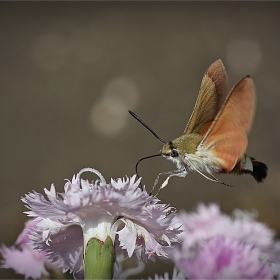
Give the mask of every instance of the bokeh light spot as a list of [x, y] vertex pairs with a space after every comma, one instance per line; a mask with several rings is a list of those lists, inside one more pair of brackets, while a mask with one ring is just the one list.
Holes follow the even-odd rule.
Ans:
[[138, 90], [134, 82], [129, 79], [125, 77], [119, 77], [108, 82], [103, 89], [101, 99], [95, 103], [91, 111], [89, 119], [91, 128], [96, 134], [96, 132], [109, 137], [114, 136], [119, 133], [124, 129], [128, 116], [128, 109], [133, 109], [137, 104], [139, 99], [139, 95]]
[[260, 44], [256, 41], [252, 39], [243, 38], [241, 39], [235, 39], [231, 40], [228, 46], [227, 51], [227, 59], [229, 63], [229, 67], [231, 67], [233, 72], [237, 74], [251, 74], [257, 71], [261, 63], [262, 55]]

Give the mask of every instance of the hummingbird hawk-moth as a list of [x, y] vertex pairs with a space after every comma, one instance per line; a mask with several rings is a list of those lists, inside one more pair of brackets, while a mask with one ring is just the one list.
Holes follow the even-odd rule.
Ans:
[[185, 177], [189, 171], [196, 171], [209, 180], [227, 185], [216, 178], [214, 174], [219, 174], [223, 173], [232, 174], [251, 174], [257, 182], [261, 182], [267, 177], [267, 165], [256, 160], [246, 154], [246, 150], [248, 142], [247, 135], [250, 129], [254, 116], [256, 104], [256, 96], [254, 83], [251, 77], [247, 76], [243, 78], [233, 87], [225, 100], [224, 99], [226, 91], [228, 78], [225, 68], [221, 60], [217, 60], [207, 69], [203, 77], [200, 89], [194, 109], [183, 133], [183, 135], [167, 143], [163, 140], [133, 112], [128, 112], [141, 123], [157, 137], [164, 144], [159, 154], [143, 158], [144, 159], [156, 156], [162, 156], [176, 165], [177, 170], [159, 174], [168, 174], [167, 183], [169, 178], [173, 176]]

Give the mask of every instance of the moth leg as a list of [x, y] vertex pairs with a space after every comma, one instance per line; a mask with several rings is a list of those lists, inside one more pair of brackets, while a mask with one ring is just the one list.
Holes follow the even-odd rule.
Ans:
[[155, 180], [154, 184], [150, 193], [151, 196], [155, 188], [158, 183], [159, 179], [161, 175], [169, 175], [165, 180], [159, 189], [155, 196], [157, 196], [160, 190], [164, 188], [168, 183], [169, 179], [173, 176], [184, 177], [187, 175], [187, 171], [185, 167], [183, 165], [182, 169], [175, 170], [166, 172], [159, 173]]

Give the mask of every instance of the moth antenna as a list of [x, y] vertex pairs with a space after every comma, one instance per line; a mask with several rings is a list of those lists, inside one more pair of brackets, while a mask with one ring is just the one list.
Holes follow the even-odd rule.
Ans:
[[[152, 155], [144, 157], [139, 160], [138, 161], [135, 166], [135, 169], [138, 180], [140, 177], [138, 171], [138, 166], [141, 161], [147, 159], [155, 157], [161, 156], [161, 154], [154, 154], [156, 155]], [[141, 181], [140, 184], [141, 190], [143, 190], [143, 187]]]
[[200, 171], [195, 167], [191, 161], [191, 160], [188, 159], [186, 155], [185, 156], [188, 160], [189, 163], [195, 170], [197, 172], [205, 178], [213, 182], [222, 184], [223, 185], [230, 187], [233, 187], [233, 185], [230, 185], [219, 180], [212, 174], [210, 173], [208, 173], [212, 178], [209, 177]]
[[160, 141], [164, 144], [166, 144], [166, 142], [160, 137], [159, 136], [159, 135], [155, 133], [155, 131], [150, 128], [144, 121], [133, 112], [129, 110], [127, 111], [138, 121], [147, 129]]

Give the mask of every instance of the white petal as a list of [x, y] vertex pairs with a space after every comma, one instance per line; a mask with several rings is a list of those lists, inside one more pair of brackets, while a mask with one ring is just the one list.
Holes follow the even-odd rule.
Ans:
[[124, 249], [126, 249], [129, 257], [131, 257], [135, 249], [136, 240], [137, 236], [137, 231], [135, 227], [134, 223], [129, 220], [120, 219], [125, 223], [125, 227], [121, 230], [117, 232], [119, 236], [120, 246]]

